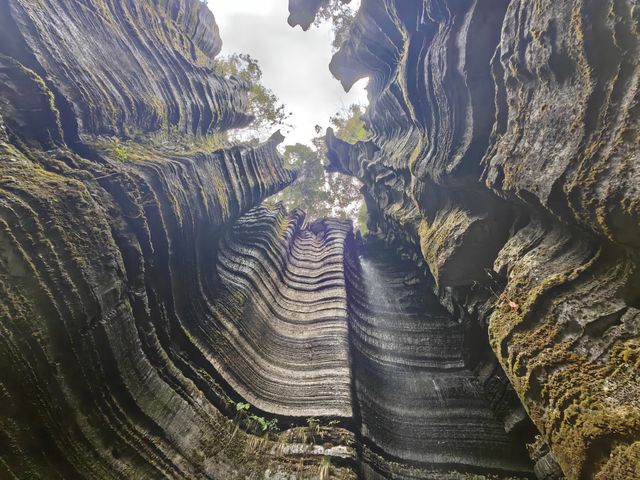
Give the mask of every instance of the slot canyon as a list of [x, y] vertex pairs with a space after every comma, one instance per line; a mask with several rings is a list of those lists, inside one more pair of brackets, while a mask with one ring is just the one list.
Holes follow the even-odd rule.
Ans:
[[[350, 143], [326, 130], [326, 170], [358, 179], [367, 210], [366, 235], [348, 220], [310, 217], [303, 211], [263, 202], [296, 182], [300, 173], [283, 162], [279, 131], [260, 144], [211, 145], [212, 136], [251, 124], [247, 81], [214, 71], [213, 62], [223, 47], [214, 6], [198, 0], [0, 0], [0, 479], [33, 479], [396, 480], [640, 479], [640, 6], [637, 0], [362, 0], [347, 34], [327, 67], [345, 90], [367, 77], [366, 140]], [[325, 0], [289, 0], [289, 26], [308, 29]], [[180, 142], [156, 141], [167, 130]]]

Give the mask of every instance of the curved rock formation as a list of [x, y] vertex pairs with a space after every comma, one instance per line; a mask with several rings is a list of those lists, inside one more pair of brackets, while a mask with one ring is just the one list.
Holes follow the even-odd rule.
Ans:
[[[417, 479], [506, 478], [634, 479], [640, 477], [640, 337], [638, 147], [638, 9], [632, 0], [537, 0], [364, 0], [348, 38], [330, 65], [346, 88], [363, 76], [369, 76], [368, 141], [350, 145], [328, 133], [330, 168], [362, 179], [371, 235], [362, 241], [346, 222], [327, 219], [307, 223], [303, 212], [261, 206], [262, 201], [296, 179], [277, 153], [278, 134], [259, 146], [221, 146], [215, 133], [248, 124], [246, 87], [241, 80], [214, 75], [211, 62], [222, 46], [212, 14], [199, 0], [0, 0], [0, 478], [121, 479], [372, 478]], [[292, 0], [292, 23], [310, 24], [321, 3]]]
[[289, 9], [290, 14], [288, 20], [289, 25], [293, 27], [300, 25], [303, 30], [308, 30], [315, 18], [324, 0], [290, 0]]
[[346, 88], [368, 75], [371, 103], [365, 116], [372, 140], [351, 146], [328, 135], [331, 168], [360, 177], [370, 214], [369, 225], [376, 235], [399, 246], [415, 259], [415, 245], [419, 245], [442, 302], [464, 322], [488, 321], [488, 339], [525, 408], [568, 478], [635, 478], [639, 473], [640, 406], [635, 399], [638, 391], [639, 288], [637, 231], [639, 226], [638, 125], [638, 11], [633, 2], [424, 1], [364, 0], [350, 34], [330, 66]]
[[[428, 290], [428, 284], [411, 263], [393, 257], [378, 248], [368, 249], [357, 257], [350, 257], [347, 263], [350, 321], [353, 349], [355, 393], [361, 424], [365, 478], [440, 478], [453, 469], [462, 471], [527, 477], [532, 473], [530, 462], [523, 445], [509, 438], [498, 418], [481, 383], [465, 363], [463, 326], [455, 321]], [[416, 471], [410, 476], [390, 459], [422, 467], [421, 475]]]
[[0, 54], [13, 58], [40, 77], [52, 92], [64, 126], [67, 142], [72, 143], [79, 134], [127, 134], [146, 133], [173, 126], [180, 132], [203, 133], [246, 125], [250, 119], [246, 112], [246, 86], [238, 79], [225, 80], [212, 74], [211, 62], [222, 46], [212, 13], [197, 1], [175, 0], [152, 2], [85, 0], [74, 2], [51, 0], [40, 2], [5, 0], [0, 5]]
[[180, 158], [154, 158], [134, 164], [118, 165], [103, 157], [96, 164], [64, 151], [52, 152], [37, 162], [6, 145], [2, 155], [2, 294], [3, 330], [1, 382], [3, 386], [3, 476], [14, 478], [123, 478], [192, 477], [216, 471], [213, 465], [201, 462], [202, 448], [212, 436], [224, 435], [226, 421], [214, 407], [221, 397], [214, 368], [205, 361], [191, 337], [190, 327], [206, 305], [206, 293], [217, 282], [213, 267], [217, 229], [292, 177], [279, 166], [273, 143], [254, 151], [244, 148]]
[[[320, 446], [299, 446], [306, 432], [262, 433], [260, 411], [236, 411], [242, 392], [272, 414], [299, 407], [295, 414], [351, 416], [342, 242], [349, 229], [333, 222], [305, 228], [301, 215], [253, 208], [295, 179], [295, 173], [286, 169], [276, 149], [278, 134], [260, 146], [209, 147], [217, 137], [204, 135], [247, 123], [245, 84], [213, 75], [209, 64], [221, 45], [211, 12], [199, 1], [138, 2], [66, 1], [27, 2], [4, 0], [0, 2], [0, 266], [0, 409], [0, 478], [76, 479], [169, 478], [245, 478], [251, 474], [272, 479], [296, 470], [304, 479], [317, 476], [319, 458], [351, 462], [350, 435], [345, 431], [318, 426]], [[266, 261], [271, 281], [260, 291], [286, 305], [286, 289], [292, 290], [295, 311], [306, 303], [313, 314], [283, 318], [251, 353], [223, 340], [237, 315], [246, 313], [229, 299], [250, 293], [254, 310], [272, 304], [247, 288], [261, 264], [233, 257], [253, 254]], [[272, 359], [282, 365], [253, 378], [241, 369], [240, 360], [259, 366]], [[301, 361], [281, 346], [297, 339], [300, 353], [313, 344], [314, 362]], [[297, 364], [300, 392], [285, 382]], [[240, 327], [269, 327], [255, 315]], [[248, 270], [228, 270], [234, 260], [246, 265]], [[334, 465], [333, 472], [353, 479], [348, 470]], [[291, 283], [312, 270], [318, 283], [310, 279]], [[304, 336], [295, 329], [295, 321], [303, 323]], [[270, 356], [259, 362], [265, 347], [267, 343]], [[287, 321], [294, 334], [286, 337]]]
[[351, 417], [351, 381], [347, 327], [347, 299], [344, 274], [344, 244], [351, 227], [345, 222], [325, 220], [306, 226], [302, 213], [295, 211], [287, 216], [281, 209], [273, 212], [259, 207], [241, 218], [222, 240], [217, 269], [223, 288], [216, 300], [217, 325], [208, 335], [208, 343], [212, 348], [211, 359], [227, 377], [236, 390], [258, 408], [281, 415], [303, 417], [321, 416]]

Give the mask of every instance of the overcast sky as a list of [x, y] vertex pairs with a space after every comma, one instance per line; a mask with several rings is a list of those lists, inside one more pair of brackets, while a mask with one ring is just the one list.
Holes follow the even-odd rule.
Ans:
[[208, 0], [219, 26], [223, 44], [222, 54], [247, 53], [258, 60], [263, 72], [263, 83], [275, 93], [293, 115], [290, 120], [293, 130], [282, 130], [286, 137], [285, 144], [308, 143], [315, 135], [314, 126], [318, 124], [327, 127], [330, 115], [353, 103], [366, 103], [366, 79], [355, 85], [348, 94], [344, 92], [339, 82], [331, 76], [328, 67], [332, 54], [331, 47], [332, 36], [329, 25], [324, 25], [319, 28], [312, 27], [305, 33], [300, 27], [292, 28], [287, 24], [288, 0]]

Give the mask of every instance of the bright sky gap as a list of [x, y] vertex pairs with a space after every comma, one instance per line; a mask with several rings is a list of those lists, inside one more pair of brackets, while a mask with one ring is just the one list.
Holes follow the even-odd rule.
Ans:
[[292, 28], [287, 24], [288, 2], [284, 0], [209, 0], [209, 5], [214, 14], [219, 27], [223, 43], [222, 55], [234, 53], [247, 53], [257, 59], [263, 72], [263, 84], [274, 92], [292, 115], [289, 120], [293, 128], [283, 128], [282, 132], [286, 137], [285, 144], [302, 143], [310, 144], [311, 139], [317, 135], [314, 129], [315, 125], [328, 126], [330, 117], [340, 110], [354, 103], [367, 104], [366, 80], [359, 81], [348, 94], [344, 92], [339, 82], [333, 78], [328, 68], [332, 55], [331, 47], [332, 35], [330, 25], [324, 24], [318, 28], [312, 27], [305, 33], [298, 27]]

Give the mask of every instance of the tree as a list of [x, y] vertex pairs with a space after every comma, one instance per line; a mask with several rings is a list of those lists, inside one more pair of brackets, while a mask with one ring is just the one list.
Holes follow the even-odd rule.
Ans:
[[[299, 170], [300, 176], [294, 184], [269, 199], [267, 203], [282, 202], [287, 209], [299, 208], [305, 211], [310, 220], [329, 216], [345, 219], [352, 219], [364, 234], [362, 218], [366, 218], [366, 212], [359, 189], [359, 181], [355, 178], [337, 173], [327, 173], [324, 168], [327, 163], [325, 137], [319, 136], [312, 140], [314, 148], [301, 144], [286, 146], [283, 157], [287, 166]], [[368, 139], [368, 134], [361, 119], [363, 108], [358, 105], [353, 105], [343, 111], [336, 114], [329, 120], [339, 139], [352, 143]], [[316, 126], [318, 133], [323, 130], [320, 126]]]
[[327, 22], [331, 24], [334, 37], [332, 44], [334, 50], [338, 49], [346, 37], [353, 23], [355, 16], [354, 10], [349, 6], [350, 0], [323, 0], [314, 20], [313, 25], [317, 27], [322, 24]]
[[285, 105], [281, 103], [276, 95], [269, 89], [262, 84], [262, 71], [257, 60], [247, 54], [234, 53], [230, 55], [216, 59], [214, 63], [214, 71], [220, 76], [235, 76], [243, 79], [251, 86], [248, 94], [250, 113], [256, 118], [251, 126], [237, 134], [239, 138], [246, 140], [268, 136], [275, 127], [286, 125], [286, 120], [291, 114], [286, 111]]
[[368, 139], [369, 135], [362, 117], [364, 114], [364, 107], [358, 104], [352, 104], [352, 105], [337, 113], [330, 119], [331, 126], [334, 128], [336, 137], [349, 143], [355, 143], [359, 141], [364, 141]]
[[[361, 183], [353, 177], [335, 172], [326, 174], [328, 186], [333, 195], [334, 203], [334, 208], [338, 213], [339, 217], [353, 219], [355, 224], [362, 232], [366, 234], [366, 222], [361, 221], [362, 215], [366, 217], [366, 208], [360, 192]], [[353, 104], [330, 118], [330, 124], [334, 129], [336, 137], [351, 144], [369, 139], [369, 134], [361, 117], [364, 113], [364, 106]], [[323, 136], [313, 140], [320, 154], [326, 160], [326, 145]], [[361, 213], [364, 208], [365, 213]]]
[[285, 207], [290, 211], [295, 208], [299, 208], [306, 212], [308, 218], [313, 219], [332, 216], [330, 195], [325, 180], [326, 173], [324, 171], [323, 164], [317, 152], [308, 146], [300, 143], [293, 145], [286, 145], [283, 156], [286, 166], [298, 170], [299, 176], [295, 183], [269, 199], [268, 203], [282, 202]]

